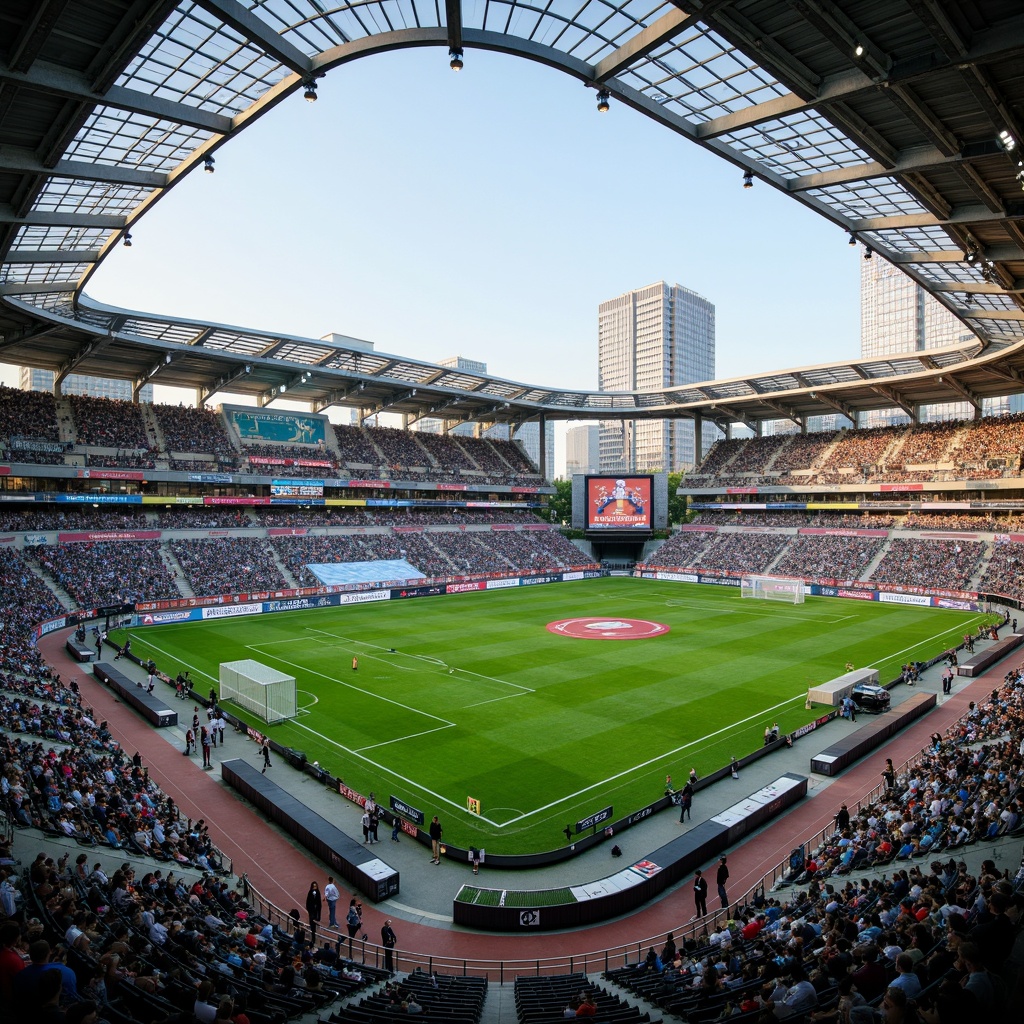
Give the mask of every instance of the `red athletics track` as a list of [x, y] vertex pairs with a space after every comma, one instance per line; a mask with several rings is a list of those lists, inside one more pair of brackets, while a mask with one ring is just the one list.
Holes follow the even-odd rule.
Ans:
[[[326, 869], [290, 843], [176, 747], [154, 737], [152, 728], [89, 676], [65, 653], [66, 630], [40, 639], [39, 648], [64, 681], [85, 676], [83, 696], [129, 755], [142, 750], [152, 778], [188, 818], [205, 818], [216, 846], [232, 861], [236, 873], [246, 872], [257, 889], [280, 908], [301, 907], [311, 879], [323, 876]], [[965, 712], [973, 694], [984, 693], [1001, 682], [1005, 669], [997, 668], [960, 689], [950, 699], [888, 744], [883, 750], [846, 772], [818, 798], [807, 799], [748, 843], [729, 850], [730, 892], [739, 896], [788, 856], [796, 842], [825, 828], [842, 801], [853, 804], [877, 785], [883, 753], [899, 765], [926, 746], [931, 732], [943, 732]], [[578, 955], [634, 942], [680, 928], [694, 911], [687, 885], [627, 917], [576, 931], [522, 935], [502, 935], [454, 930], [454, 925], [434, 926], [402, 920], [400, 946], [407, 950], [460, 959], [515, 960]], [[376, 937], [386, 914], [367, 903], [363, 920], [372, 940]], [[342, 890], [342, 907], [351, 895]], [[710, 893], [712, 910], [718, 901]]]

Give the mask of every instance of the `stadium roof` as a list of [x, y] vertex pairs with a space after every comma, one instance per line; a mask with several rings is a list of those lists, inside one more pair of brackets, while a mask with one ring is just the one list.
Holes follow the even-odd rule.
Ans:
[[[313, 0], [6, 0], [0, 11], [0, 219], [0, 360], [17, 363], [194, 388], [206, 398], [226, 389], [272, 401], [277, 397], [459, 419], [519, 420], [542, 413], [558, 417], [701, 415], [714, 419], [760, 420], [964, 400], [1024, 390], [1024, 13], [1019, 0], [678, 0], [594, 0], [424, 4], [409, 0], [330, 3]], [[110, 309], [88, 301], [83, 290], [95, 268], [147, 210], [261, 114], [297, 93], [308, 92], [332, 67], [384, 50], [425, 45], [505, 51], [556, 67], [720, 156], [823, 215], [912, 277], [970, 326], [980, 340], [965, 348], [798, 370], [648, 393], [567, 392], [468, 374], [335, 341], [325, 342]]]

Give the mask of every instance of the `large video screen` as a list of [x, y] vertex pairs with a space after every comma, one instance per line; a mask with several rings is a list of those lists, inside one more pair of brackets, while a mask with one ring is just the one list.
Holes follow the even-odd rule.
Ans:
[[623, 476], [619, 477], [588, 477], [586, 481], [587, 506], [586, 529], [615, 530], [652, 530], [652, 476]]

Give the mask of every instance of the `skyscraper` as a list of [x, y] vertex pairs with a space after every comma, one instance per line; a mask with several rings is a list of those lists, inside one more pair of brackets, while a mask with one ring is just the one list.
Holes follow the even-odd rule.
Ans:
[[[96, 377], [78, 374], [69, 374], [62, 383], [62, 394], [111, 399], [131, 400], [133, 384], [130, 380]], [[22, 390], [45, 391], [52, 392], [54, 384], [54, 375], [52, 371], [23, 366], [20, 367], [19, 384]], [[153, 384], [147, 384], [140, 390], [140, 401], [153, 403]]]
[[[969, 328], [905, 274], [883, 259], [874, 258], [861, 260], [861, 357], [865, 359], [920, 351], [970, 343], [975, 337]], [[923, 421], [968, 418], [973, 415], [973, 407], [964, 401], [927, 407], [920, 417]], [[861, 416], [860, 426], [876, 426], [909, 421], [907, 415], [900, 408], [869, 413]], [[985, 415], [997, 415], [1021, 410], [1020, 395], [1010, 398], [986, 399], [983, 404]]]
[[[655, 389], [715, 379], [715, 306], [706, 299], [684, 287], [661, 282], [625, 293], [600, 305], [598, 331], [599, 389], [603, 391]], [[601, 422], [600, 451], [600, 472], [628, 472], [671, 471], [691, 468], [703, 453], [695, 453], [693, 423], [687, 420], [654, 420], [608, 421]], [[702, 432], [705, 452], [715, 440], [718, 432], [707, 424]]]
[[588, 474], [600, 472], [600, 427], [594, 423], [569, 428], [566, 433], [566, 476], [570, 478], [577, 474]]
[[527, 454], [547, 481], [554, 478], [554, 421], [549, 419], [545, 425], [545, 465], [540, 466], [539, 423], [535, 421], [525, 423], [515, 430], [512, 439], [521, 443]]

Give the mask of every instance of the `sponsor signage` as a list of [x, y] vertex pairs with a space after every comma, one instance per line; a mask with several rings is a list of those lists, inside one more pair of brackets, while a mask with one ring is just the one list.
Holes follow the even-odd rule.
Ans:
[[[920, 483], [891, 483], [887, 484], [880, 484], [878, 488], [879, 492], [918, 491], [923, 491], [923, 485]], [[981, 482], [975, 481], [972, 486]]]
[[108, 531], [58, 533], [57, 539], [59, 543], [112, 541], [133, 541], [159, 539], [161, 535], [160, 531], [153, 530], [143, 531], [123, 531], [112, 530]]
[[199, 619], [202, 617], [198, 609], [191, 610], [145, 613], [138, 617], [139, 625], [155, 625]]
[[653, 813], [655, 804], [651, 804], [627, 817], [625, 820], [625, 825], [633, 825], [648, 817]]
[[46, 544], [48, 541], [47, 534], [43, 533], [27, 533], [24, 537], [24, 541], [25, 545], [35, 545]]
[[554, 621], [547, 624], [546, 629], [554, 634], [579, 639], [612, 640], [632, 640], [645, 639], [666, 634], [670, 631], [669, 625], [647, 620], [587, 617]]
[[294, 444], [322, 444], [326, 442], [326, 417], [276, 411], [271, 412], [248, 409], [231, 409], [230, 418], [240, 437], [260, 441]]
[[758, 494], [758, 487], [731, 487], [726, 489], [726, 494]]
[[421, 826], [425, 823], [425, 815], [423, 811], [412, 806], [394, 795], [390, 795], [390, 807], [392, 811], [404, 817]]
[[578, 834], [588, 829], [593, 828], [602, 823], [612, 818], [613, 812], [613, 806], [609, 805], [601, 810], [592, 814], [587, 817], [580, 820], [575, 823], [575, 832]]
[[68, 623], [68, 616], [62, 616], [42, 623], [39, 628], [39, 635], [44, 636], [54, 631], [65, 627]]
[[699, 582], [698, 574], [692, 573], [683, 573], [659, 571], [654, 574], [656, 579], [670, 581], [695, 583]]
[[976, 603], [968, 601], [945, 598], [939, 598], [935, 600], [935, 605], [938, 607], [954, 609], [964, 611], [977, 611], [978, 607]]
[[389, 488], [393, 485], [390, 480], [352, 479], [348, 481], [348, 487], [371, 488]]
[[390, 599], [391, 593], [389, 589], [378, 590], [348, 593], [344, 593], [336, 595], [337, 604], [346, 605], [385, 601]]
[[468, 486], [465, 484], [461, 484], [441, 483], [436, 485], [437, 490], [448, 491], [468, 491]]
[[230, 484], [233, 476], [229, 473], [188, 473], [188, 482], [210, 483], [219, 484]]
[[583, 579], [585, 575], [582, 571], [571, 571], [562, 574], [562, 581], [574, 581]]
[[23, 451], [53, 453], [61, 453], [71, 447], [62, 442], [41, 440], [12, 436], [9, 440], [9, 446], [12, 451]]
[[519, 923], [520, 927], [539, 927], [541, 922], [541, 917], [540, 910], [536, 909], [524, 910], [519, 912]]
[[203, 498], [203, 503], [210, 505], [244, 505], [248, 506], [263, 505], [269, 505], [272, 500], [268, 497], [238, 497], [216, 496], [207, 496]]
[[887, 592], [878, 592], [878, 601], [885, 603], [890, 603], [921, 606], [931, 606], [931, 598], [923, 595]]
[[558, 581], [558, 576], [534, 576], [534, 577], [521, 578], [521, 585], [526, 586], [538, 584], [544, 584]]
[[476, 581], [472, 582], [447, 584], [446, 589], [446, 593], [460, 593], [485, 589], [486, 585], [484, 581]]
[[645, 878], [652, 878], [663, 869], [651, 860], [643, 860], [632, 865], [631, 869]]
[[263, 609], [262, 603], [244, 603], [239, 605], [206, 607], [202, 609], [202, 619], [210, 619], [225, 618], [246, 615], [253, 615], [262, 613]]
[[60, 502], [111, 504], [142, 504], [141, 495], [133, 494], [68, 493], [61, 493], [53, 496], [53, 500]]
[[741, 582], [740, 578], [724, 577], [719, 577], [709, 576], [701, 574], [698, 578], [697, 582], [704, 584], [739, 587]]
[[145, 480], [145, 474], [141, 471], [106, 469], [95, 469], [87, 468], [76, 471], [76, 477], [80, 479], [140, 481]]
[[520, 579], [517, 577], [510, 579], [504, 579], [490, 580], [486, 581], [486, 589], [490, 590], [495, 589], [502, 589], [518, 587], [520, 584]]
[[271, 481], [270, 492], [272, 497], [304, 497], [319, 498], [323, 497], [324, 484], [322, 480], [276, 480]]
[[586, 480], [587, 528], [593, 530], [648, 530], [652, 528], [651, 502], [653, 476], [595, 477], [587, 476]]
[[305, 536], [309, 534], [309, 529], [305, 527], [289, 528], [276, 527], [278, 528], [268, 528], [268, 536]]
[[392, 591], [392, 598], [401, 598], [427, 596], [435, 596], [443, 594], [446, 589], [442, 586], [419, 586]]

